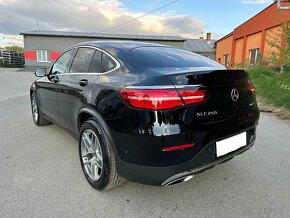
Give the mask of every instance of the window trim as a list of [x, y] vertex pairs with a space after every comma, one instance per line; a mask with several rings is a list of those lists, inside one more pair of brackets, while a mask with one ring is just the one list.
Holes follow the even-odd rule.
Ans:
[[[120, 68], [121, 66], [118, 60], [113, 56], [110, 53], [106, 52], [106, 51], [94, 46], [89, 46], [81, 45], [79, 46], [75, 46], [71, 47], [64, 52], [66, 52], [73, 49], [86, 48], [92, 48], [99, 51], [104, 53], [106, 54], [115, 62], [116, 66], [116, 67], [109, 71], [102, 73], [89, 73], [91, 72], [85, 73], [64, 73], [57, 76], [70, 75], [102, 75], [107, 74]], [[60, 58], [62, 56], [61, 54]], [[55, 63], [57, 61], [56, 59]]]
[[[101, 58], [101, 72], [103, 68], [103, 67], [104, 53], [102, 53]], [[100, 73], [105, 73], [111, 71], [116, 67], [116, 63], [115, 62], [115, 67], [112, 69], [108, 71], [102, 72]], [[110, 59], [110, 56], [109, 57]]]
[[[47, 63], [52, 62], [48, 60], [48, 52], [50, 51], [43, 49], [36, 49], [36, 62], [41, 63]], [[38, 52], [41, 52], [41, 56], [42, 56], [42, 52], [45, 51], [46, 55], [46, 61], [40, 61], [39, 59]]]

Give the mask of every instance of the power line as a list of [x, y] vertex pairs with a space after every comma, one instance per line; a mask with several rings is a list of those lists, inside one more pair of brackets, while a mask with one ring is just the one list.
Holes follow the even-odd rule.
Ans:
[[170, 5], [180, 0], [176, 0], [172, 1], [158, 8], [144, 14], [133, 19], [128, 21], [115, 26], [101, 31], [97, 33], [100, 33], [112, 30], [113, 29], [115, 29], [121, 26], [123, 26], [130, 23], [135, 21], [148, 15], [153, 13]]

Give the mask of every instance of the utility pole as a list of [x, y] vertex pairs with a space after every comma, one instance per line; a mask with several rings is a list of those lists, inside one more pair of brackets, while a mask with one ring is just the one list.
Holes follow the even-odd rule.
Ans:
[[39, 31], [39, 21], [36, 21], [37, 31]]

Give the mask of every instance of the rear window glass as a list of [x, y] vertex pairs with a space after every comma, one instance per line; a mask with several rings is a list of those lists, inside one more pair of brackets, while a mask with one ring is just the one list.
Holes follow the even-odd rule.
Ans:
[[223, 66], [214, 61], [210, 59], [196, 54], [191, 52], [179, 49], [164, 47], [140, 47], [131, 50], [131, 54], [134, 58], [137, 61], [144, 66], [149, 67], [223, 67]]
[[73, 61], [70, 71], [72, 73], [87, 73], [89, 69], [90, 65], [91, 62], [95, 52], [95, 50], [90, 48], [79, 48], [77, 53]]
[[104, 73], [102, 72], [107, 72], [115, 68], [116, 66], [115, 62], [110, 58], [107, 54], [103, 53], [102, 60], [102, 68], [101, 72]]
[[96, 73], [100, 73], [101, 69], [101, 64], [102, 52], [98, 51], [95, 52], [95, 53], [89, 69], [89, 72]]

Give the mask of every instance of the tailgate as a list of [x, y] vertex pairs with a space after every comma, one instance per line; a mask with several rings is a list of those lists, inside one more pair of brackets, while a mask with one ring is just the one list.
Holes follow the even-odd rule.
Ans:
[[[176, 87], [184, 85], [185, 86], [200, 85], [201, 89], [207, 89], [207, 100], [203, 103], [188, 105], [189, 112], [196, 122], [205, 123], [229, 120], [235, 117], [246, 114], [255, 109], [255, 98], [253, 94], [249, 92], [248, 87], [249, 81], [248, 74], [242, 70], [216, 70], [212, 71], [192, 72], [171, 74], [166, 75]], [[233, 94], [238, 95], [233, 97]]]

